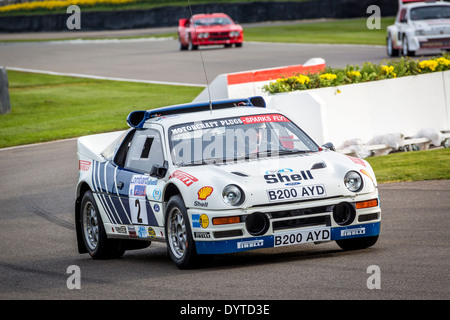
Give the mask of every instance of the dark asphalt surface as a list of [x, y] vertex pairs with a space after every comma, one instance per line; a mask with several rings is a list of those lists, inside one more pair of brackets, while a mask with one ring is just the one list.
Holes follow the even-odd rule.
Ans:
[[[48, 71], [133, 79], [206, 85], [205, 75], [203, 71], [200, 51], [178, 51], [178, 40], [169, 39], [155, 40], [149, 39], [121, 40], [106, 39], [101, 40], [42, 42], [0, 43], [0, 66], [44, 70]], [[328, 66], [341, 67], [350, 64], [361, 64], [367, 61], [379, 62], [387, 58], [384, 47], [368, 46], [308, 44], [290, 44], [246, 42], [242, 48], [231, 48], [226, 50], [221, 47], [203, 47], [202, 54], [209, 83], [219, 74], [282, 66], [303, 64], [311, 58], [319, 57], [324, 58]]]
[[[382, 233], [375, 247], [360, 251], [344, 252], [333, 242], [316, 245], [312, 244], [218, 256], [212, 265], [202, 269], [183, 271], [176, 268], [171, 262], [162, 243], [154, 243], [147, 249], [127, 252], [121, 259], [95, 261], [86, 254], [77, 254], [73, 219], [75, 192], [78, 170], [75, 140], [48, 143], [29, 147], [0, 150], [0, 173], [2, 180], [0, 187], [0, 299], [186, 299], [198, 301], [216, 299], [284, 300], [315, 299], [450, 299], [450, 270], [449, 219], [450, 180], [386, 184], [380, 185], [382, 213]], [[81, 289], [68, 290], [66, 283], [68, 278], [67, 267], [77, 265], [81, 272]], [[381, 289], [368, 289], [367, 280], [370, 275], [366, 269], [373, 264], [380, 268]]]

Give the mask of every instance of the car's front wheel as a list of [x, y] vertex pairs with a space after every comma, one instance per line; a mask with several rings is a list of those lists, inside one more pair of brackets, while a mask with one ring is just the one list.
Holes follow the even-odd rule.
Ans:
[[409, 44], [407, 36], [406, 35], [403, 37], [402, 44], [402, 55], [404, 56], [408, 56], [410, 57], [415, 55], [415, 51], [411, 51], [409, 48]]
[[111, 239], [107, 239], [106, 233], [103, 224], [99, 211], [94, 198], [91, 192], [87, 191], [82, 198], [81, 207], [81, 213], [80, 220], [82, 236], [87, 249], [92, 258], [97, 259], [115, 258], [123, 255], [125, 251], [119, 240]]
[[186, 207], [183, 200], [179, 195], [174, 195], [169, 201], [167, 205], [165, 222], [166, 240], [169, 255], [174, 264], [181, 269], [185, 269], [197, 266], [204, 260], [202, 255], [198, 255], [196, 251], [195, 241], [193, 239]]
[[341, 249], [346, 250], [355, 250], [364, 249], [373, 246], [377, 242], [378, 238], [378, 236], [372, 236], [370, 237], [363, 237], [348, 239], [336, 240], [336, 242]]
[[393, 44], [393, 43], [392, 39], [390, 35], [388, 35], [387, 40], [386, 46], [387, 50], [387, 54], [391, 57], [397, 56], [399, 55], [399, 51], [398, 49], [394, 49]]

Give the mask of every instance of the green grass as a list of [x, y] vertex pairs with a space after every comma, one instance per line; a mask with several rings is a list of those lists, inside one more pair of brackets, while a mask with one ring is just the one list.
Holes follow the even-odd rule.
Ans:
[[56, 76], [12, 71], [8, 71], [11, 106], [11, 114], [0, 115], [0, 148], [25, 144], [35, 143], [123, 129], [127, 127], [126, 118], [129, 113], [134, 110], [150, 109], [180, 103], [190, 102], [201, 92], [202, 88], [177, 86], [146, 84]]
[[450, 179], [450, 149], [437, 149], [413, 152], [394, 153], [389, 155], [366, 158], [374, 170], [378, 182], [381, 183], [391, 182], [410, 181], [433, 180]]
[[365, 18], [328, 21], [308, 22], [289, 25], [245, 28], [244, 32], [245, 40], [253, 41], [272, 42], [303, 43], [318, 43], [341, 44], [385, 45], [386, 31], [386, 27], [394, 23], [394, 18], [381, 18], [381, 29], [368, 29], [366, 25], [367, 19]]

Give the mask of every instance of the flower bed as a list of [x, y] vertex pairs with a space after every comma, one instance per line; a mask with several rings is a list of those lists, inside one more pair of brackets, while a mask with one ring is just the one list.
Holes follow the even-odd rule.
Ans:
[[66, 8], [71, 5], [85, 6], [88, 7], [96, 5], [114, 5], [134, 2], [137, 0], [51, 0], [45, 1], [39, 1], [29, 2], [7, 5], [0, 8], [0, 13], [8, 12], [21, 11], [32, 11], [42, 9], [49, 10], [53, 10], [57, 9]]
[[362, 67], [350, 65], [344, 68], [335, 68], [327, 67], [322, 73], [304, 75], [300, 74], [286, 78], [280, 78], [262, 87], [264, 92], [271, 94], [328, 87], [334, 87], [342, 85], [366, 82], [429, 73], [450, 70], [450, 57], [448, 53], [428, 60], [421, 61], [410, 58], [402, 58], [395, 60], [388, 60], [379, 64], [369, 63], [364, 63]]

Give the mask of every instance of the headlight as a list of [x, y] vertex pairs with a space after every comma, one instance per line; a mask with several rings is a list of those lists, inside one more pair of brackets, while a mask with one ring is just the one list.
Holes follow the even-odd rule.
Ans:
[[354, 171], [350, 171], [345, 175], [344, 179], [344, 182], [349, 191], [355, 192], [359, 192], [363, 187], [363, 181], [361, 176], [358, 172]]
[[230, 37], [239, 37], [240, 33], [239, 31], [231, 31], [230, 33]]
[[205, 38], [205, 39], [209, 37], [209, 33], [205, 32], [206, 33], [199, 33], [198, 36], [199, 39], [204, 38]]
[[244, 194], [243, 192], [238, 186], [234, 185], [228, 185], [223, 189], [222, 196], [225, 203], [231, 206], [236, 206], [242, 204], [244, 200]]

